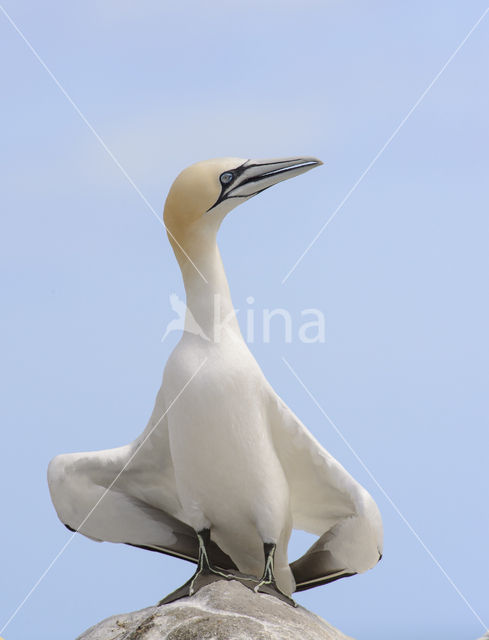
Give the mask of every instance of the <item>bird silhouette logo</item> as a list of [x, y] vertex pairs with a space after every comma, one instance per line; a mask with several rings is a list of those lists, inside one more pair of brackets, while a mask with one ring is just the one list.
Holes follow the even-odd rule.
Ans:
[[164, 334], [160, 342], [164, 342], [168, 335], [176, 331], [185, 331], [201, 337], [208, 341], [210, 340], [198, 323], [191, 312], [186, 305], [184, 301], [179, 298], [178, 294], [172, 292], [169, 297], [170, 305], [172, 309], [177, 315], [178, 317], [173, 319], [168, 323]]

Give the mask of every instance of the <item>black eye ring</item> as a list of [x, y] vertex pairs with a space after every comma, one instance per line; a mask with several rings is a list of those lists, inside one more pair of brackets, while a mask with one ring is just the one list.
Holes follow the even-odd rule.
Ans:
[[222, 174], [221, 173], [220, 180], [221, 184], [226, 185], [228, 185], [234, 178], [234, 174], [231, 172], [226, 172]]

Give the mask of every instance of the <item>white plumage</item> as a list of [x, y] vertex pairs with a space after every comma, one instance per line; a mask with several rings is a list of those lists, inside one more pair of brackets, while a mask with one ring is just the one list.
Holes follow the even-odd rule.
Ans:
[[[367, 491], [319, 444], [270, 386], [240, 334], [215, 237], [222, 219], [237, 204], [276, 183], [320, 164], [316, 159], [304, 158], [254, 162], [228, 158], [194, 164], [180, 174], [171, 189], [165, 207], [165, 223], [184, 278], [191, 329], [185, 332], [168, 360], [152, 416], [143, 434], [130, 445], [106, 451], [58, 455], [49, 465], [48, 479], [53, 502], [62, 522], [90, 538], [144, 547], [196, 561], [199, 556], [198, 531], [210, 529], [209, 557], [216, 566], [260, 577], [265, 569], [264, 542], [276, 545], [274, 569], [278, 587], [286, 594], [367, 570], [377, 564], [382, 552], [382, 526], [379, 511]], [[289, 565], [287, 547], [292, 528], [304, 529], [320, 537], [303, 557]]]

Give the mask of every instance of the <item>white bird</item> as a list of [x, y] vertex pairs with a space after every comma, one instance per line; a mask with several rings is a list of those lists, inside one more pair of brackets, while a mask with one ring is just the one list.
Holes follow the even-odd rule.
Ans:
[[[62, 522], [69, 528], [95, 540], [124, 543], [180, 557], [198, 564], [195, 576], [162, 603], [188, 595], [214, 579], [238, 579], [254, 590], [273, 594], [291, 603], [290, 594], [373, 568], [382, 556], [382, 522], [377, 506], [366, 490], [323, 448], [271, 387], [241, 336], [216, 238], [223, 217], [239, 204], [275, 184], [323, 164], [314, 157], [256, 161], [228, 158], [198, 162], [181, 172], [171, 187], [165, 204], [164, 219], [170, 241], [182, 272], [187, 298], [188, 318], [197, 323], [205, 337], [186, 330], [167, 362], [155, 406], [145, 431], [131, 444], [106, 451], [66, 454], [55, 457], [49, 465], [48, 480], [53, 503]], [[289, 565], [287, 549], [292, 527], [318, 535], [318, 540], [302, 557]]]

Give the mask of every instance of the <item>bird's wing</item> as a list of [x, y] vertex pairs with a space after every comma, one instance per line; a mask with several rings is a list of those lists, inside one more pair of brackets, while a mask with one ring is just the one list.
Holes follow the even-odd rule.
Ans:
[[320, 536], [315, 544], [300, 558], [291, 564], [298, 590], [310, 588], [343, 577], [365, 571], [377, 564], [382, 552], [382, 523], [376, 504], [366, 490], [358, 484], [334, 457], [326, 451], [278, 396], [274, 395], [271, 401], [271, 428], [274, 445], [289, 483], [293, 526]]
[[[140, 437], [130, 445], [108, 450], [84, 453], [63, 454], [55, 457], [50, 463], [48, 471], [48, 481], [53, 503], [60, 519], [70, 530], [77, 531], [94, 540], [124, 543], [179, 557], [194, 562], [198, 560], [198, 542], [194, 530], [183, 521], [181, 506], [177, 496], [173, 466], [170, 453], [167, 422], [162, 409], [159, 394], [153, 414], [146, 429]], [[213, 542], [210, 555], [214, 563], [224, 568], [236, 568], [232, 560]]]

